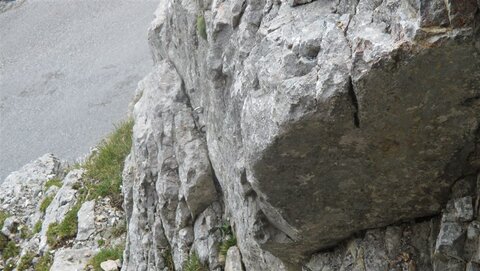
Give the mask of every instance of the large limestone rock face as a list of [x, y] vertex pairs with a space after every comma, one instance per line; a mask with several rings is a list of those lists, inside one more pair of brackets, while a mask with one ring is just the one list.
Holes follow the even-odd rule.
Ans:
[[[452, 185], [460, 178], [474, 174], [480, 167], [478, 153], [480, 110], [480, 22], [478, 1], [396, 1], [351, 0], [329, 1], [273, 1], [268, 0], [186, 1], [162, 0], [150, 31], [150, 41], [157, 68], [138, 88], [144, 93], [134, 110], [136, 140], [130, 160], [125, 183], [126, 207], [131, 210], [127, 261], [150, 259], [142, 271], [161, 265], [161, 257], [147, 247], [171, 245], [177, 269], [192, 245], [198, 243], [198, 235], [191, 229], [218, 201], [222, 207], [213, 212], [223, 219], [228, 217], [238, 239], [243, 263], [247, 270], [270, 270], [297, 269], [314, 253], [334, 246], [358, 232], [416, 218], [438, 214], [449, 199]], [[143, 241], [142, 253], [135, 252]], [[206, 26], [206, 39], [203, 32], [203, 18]], [[208, 264], [214, 264], [216, 260], [209, 257]]]

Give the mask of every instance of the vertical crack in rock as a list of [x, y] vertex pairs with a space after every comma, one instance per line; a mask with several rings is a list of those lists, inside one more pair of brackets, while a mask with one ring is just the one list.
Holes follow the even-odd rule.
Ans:
[[354, 88], [353, 84], [352, 79], [353, 78], [349, 77], [347, 82], [348, 94], [350, 98], [354, 110], [353, 113], [353, 122], [355, 127], [360, 128], [359, 109], [359, 107], [357, 97]]

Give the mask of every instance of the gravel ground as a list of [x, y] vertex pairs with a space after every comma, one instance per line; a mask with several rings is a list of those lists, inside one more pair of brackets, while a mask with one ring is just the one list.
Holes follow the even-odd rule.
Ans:
[[114, 128], [114, 124], [125, 118], [128, 104], [133, 95], [137, 82], [151, 70], [152, 63], [147, 42], [147, 29], [159, 0], [25, 0], [24, 2], [0, 14], [0, 182], [12, 171], [47, 152], [51, 152], [64, 159], [73, 160], [84, 155]]

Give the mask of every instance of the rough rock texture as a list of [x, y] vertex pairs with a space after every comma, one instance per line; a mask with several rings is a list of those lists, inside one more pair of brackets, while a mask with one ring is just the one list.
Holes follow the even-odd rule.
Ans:
[[[0, 231], [0, 271], [7, 267], [13, 270], [21, 263], [23, 256], [28, 255], [32, 256], [32, 262], [25, 262], [24, 270], [32, 270], [33, 266], [42, 256], [51, 255], [52, 261], [51, 271], [74, 271], [85, 270], [88, 261], [101, 249], [119, 246], [123, 246], [125, 242], [124, 212], [113, 207], [107, 197], [84, 202], [77, 213], [77, 234], [71, 240], [67, 240], [58, 247], [52, 248], [47, 242], [47, 232], [51, 223], [60, 223], [64, 220], [67, 213], [76, 205], [79, 194], [79, 189], [83, 188], [83, 177], [85, 170], [81, 169], [70, 169], [69, 165], [51, 154], [47, 154], [26, 165], [19, 170], [10, 174], [0, 186], [0, 214], [7, 216]], [[14, 244], [18, 251], [18, 255], [4, 255], [6, 242]], [[48, 197], [52, 200], [44, 212], [39, 208]], [[59, 182], [47, 188], [46, 184], [49, 179], [55, 179]]]
[[[222, 267], [216, 247], [222, 242], [221, 225], [228, 220], [237, 238], [245, 270], [298, 270], [302, 268], [318, 270], [360, 270], [383, 270], [386, 257], [398, 257], [398, 265], [411, 265], [412, 259], [426, 270], [454, 270], [452, 257], [470, 261], [463, 235], [478, 215], [477, 193], [465, 193], [459, 187], [472, 192], [475, 186], [466, 186], [480, 169], [479, 136], [480, 104], [480, 18], [478, 1], [323, 0], [307, 1], [252, 0], [196, 1], [161, 0], [149, 37], [157, 68], [140, 83], [134, 112], [134, 145], [125, 170], [124, 191], [129, 230], [123, 270], [156, 270], [165, 268], [170, 253], [178, 271], [190, 253], [196, 253], [211, 271]], [[402, 254], [410, 239], [415, 251]], [[358, 244], [351, 249], [342, 247], [346, 243]], [[350, 269], [358, 259], [360, 269]], [[444, 218], [435, 217], [445, 208]], [[321, 259], [310, 265], [312, 256]], [[202, 38], [204, 21], [207, 36]], [[351, 258], [343, 258], [348, 249]], [[370, 269], [368, 259], [375, 259]], [[468, 268], [476, 268], [476, 260]]]

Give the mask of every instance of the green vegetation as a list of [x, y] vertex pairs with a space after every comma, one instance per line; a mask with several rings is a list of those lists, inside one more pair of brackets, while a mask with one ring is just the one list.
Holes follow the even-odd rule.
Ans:
[[32, 266], [32, 262], [34, 258], [35, 255], [31, 252], [28, 252], [22, 256], [19, 263], [17, 267], [17, 271], [24, 271], [28, 269], [28, 268]]
[[8, 243], [8, 238], [4, 235], [1, 233], [0, 234], [0, 251], [3, 251], [6, 247]]
[[53, 261], [52, 256], [48, 253], [50, 252], [45, 252], [44, 254], [38, 261], [35, 265], [34, 268], [35, 271], [49, 271]]
[[22, 227], [20, 229], [20, 237], [23, 239], [27, 239], [32, 237], [33, 235], [33, 234], [30, 230], [26, 225], [22, 225]]
[[165, 265], [167, 267], [168, 271], [175, 271], [174, 263], [172, 253], [170, 248], [168, 248], [162, 254]]
[[199, 15], [197, 18], [196, 25], [198, 34], [205, 40], [207, 40], [206, 23], [205, 19], [203, 15]]
[[184, 265], [183, 270], [186, 271], [205, 271], [207, 270], [202, 264], [197, 254], [196, 253], [192, 253], [187, 260]]
[[40, 211], [42, 214], [46, 214], [45, 213], [48, 207], [51, 203], [54, 197], [52, 196], [48, 196], [41, 202], [40, 207]]
[[106, 249], [103, 249], [90, 260], [89, 265], [92, 265], [95, 271], [102, 271], [100, 264], [105, 261], [110, 260], [115, 260], [120, 259], [120, 261], [123, 261], [123, 252], [124, 248], [119, 246], [119, 247], [110, 248]]
[[120, 124], [114, 132], [98, 146], [98, 151], [87, 160], [84, 166], [86, 170], [86, 177], [92, 182], [86, 183], [87, 191], [87, 200], [94, 199], [98, 197], [109, 197], [114, 206], [121, 208], [123, 200], [121, 193], [122, 172], [124, 165], [124, 160], [130, 151], [132, 143], [132, 135], [133, 121], [129, 120]]
[[97, 240], [97, 243], [99, 247], [101, 247], [105, 245], [105, 240], [104, 239], [101, 239]]
[[57, 178], [53, 178], [49, 180], [45, 183], [45, 191], [46, 191], [52, 186], [57, 186], [58, 188], [62, 187], [63, 182], [62, 181], [61, 179]]
[[11, 258], [15, 257], [19, 255], [20, 251], [19, 247], [16, 245], [14, 241], [9, 241], [6, 245], [3, 251], [3, 258], [7, 260]]
[[39, 233], [41, 231], [42, 227], [42, 222], [43, 224], [42, 220], [39, 220], [35, 223], [34, 228], [34, 233]]
[[5, 266], [4, 271], [10, 271], [14, 270], [15, 266], [15, 262], [13, 260], [9, 260], [9, 262], [8, 260]]
[[63, 245], [66, 241], [75, 238], [77, 233], [78, 227], [78, 220], [77, 213], [80, 208], [80, 204], [77, 203], [73, 208], [66, 213], [64, 220], [60, 223], [53, 223], [49, 225], [47, 232], [47, 242], [52, 248], [56, 248]]
[[220, 258], [225, 259], [229, 248], [236, 245], [237, 241], [235, 236], [229, 223], [228, 222], [224, 222], [220, 229], [222, 234], [222, 238], [223, 240], [219, 247], [219, 254]]
[[2, 211], [0, 209], [0, 229], [3, 228], [4, 222], [10, 215], [8, 212]]

